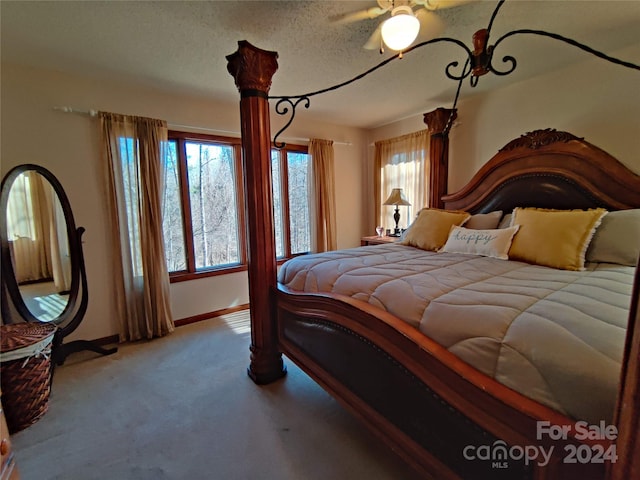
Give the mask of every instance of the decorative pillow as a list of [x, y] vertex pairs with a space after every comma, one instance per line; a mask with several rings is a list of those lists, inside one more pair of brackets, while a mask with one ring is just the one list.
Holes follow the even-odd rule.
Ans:
[[595, 233], [586, 254], [587, 261], [598, 262], [613, 263], [631, 266], [636, 266], [640, 252], [640, 209], [632, 209], [609, 212], [605, 215]]
[[418, 217], [420, 213], [421, 210], [419, 210], [416, 214], [412, 222], [408, 225], [406, 229], [402, 230], [401, 233], [399, 240], [400, 242], [404, 240], [408, 234], [415, 221]]
[[450, 211], [437, 209], [425, 208], [420, 211], [416, 219], [412, 224], [410, 229], [406, 233], [405, 237], [400, 243], [404, 245], [408, 245], [427, 250], [436, 250], [444, 245], [447, 240], [451, 227], [455, 225], [460, 225], [467, 220], [470, 216], [469, 212], [459, 211]]
[[606, 210], [601, 208], [586, 210], [557, 210], [530, 208], [514, 208], [512, 224], [521, 226], [513, 240], [509, 255], [511, 259], [567, 270], [584, 270], [585, 254], [595, 230], [601, 222], [602, 217], [606, 214]]
[[500, 220], [502, 216], [503, 211], [493, 211], [488, 213], [482, 214], [475, 214], [470, 217], [464, 224], [465, 228], [472, 229], [486, 230], [491, 229], [496, 229]]
[[443, 252], [469, 254], [486, 256], [505, 260], [509, 258], [508, 253], [514, 236], [520, 227], [518, 225], [502, 229], [472, 229], [456, 226], [452, 227], [446, 243], [438, 252]]
[[512, 218], [512, 213], [507, 213], [509, 214], [505, 214], [501, 221], [499, 223], [497, 228], [501, 229], [504, 228], [511, 226]]

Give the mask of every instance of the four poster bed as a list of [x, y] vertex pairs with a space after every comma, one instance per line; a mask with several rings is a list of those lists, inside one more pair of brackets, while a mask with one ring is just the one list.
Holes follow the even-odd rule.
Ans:
[[[276, 67], [275, 56], [241, 41], [239, 51], [229, 57], [229, 68], [241, 93], [241, 115], [250, 255], [249, 274], [252, 332], [250, 376], [257, 384], [268, 383], [285, 375], [282, 352], [370, 427], [393, 450], [428, 478], [632, 478], [637, 472], [640, 447], [637, 442], [639, 343], [637, 304], [638, 290], [637, 269], [633, 266], [588, 262], [584, 271], [571, 271], [507, 260], [473, 256], [428, 252], [406, 245], [382, 245], [298, 258], [284, 265], [277, 278], [274, 246], [270, 172], [270, 134], [267, 92]], [[479, 214], [501, 210], [507, 214], [519, 206], [566, 210], [603, 208], [609, 211], [640, 209], [640, 177], [598, 147], [565, 132], [536, 131], [511, 141], [483, 166], [461, 191], [442, 197], [444, 209]], [[566, 309], [551, 323], [572, 334], [557, 340], [558, 329], [542, 330], [547, 304], [511, 344], [506, 340], [521, 322], [523, 313], [507, 302], [498, 317], [509, 311], [504, 330], [489, 333], [479, 330], [466, 344], [477, 344], [484, 362], [466, 361], [469, 348], [455, 349], [458, 342], [434, 341], [440, 330], [428, 324], [432, 305], [448, 305], [435, 324], [447, 324], [462, 319], [462, 331], [477, 317], [490, 323], [494, 313], [483, 314], [487, 298], [503, 298], [515, 293], [528, 300], [523, 311], [545, 302], [564, 306], [589, 318], [599, 309], [608, 310], [592, 330], [584, 334], [574, 325], [566, 325]], [[381, 280], [400, 266], [405, 278], [400, 282], [427, 306], [413, 318], [400, 318], [410, 303], [396, 291], [383, 298]], [[530, 351], [530, 356], [490, 375], [485, 363], [498, 362], [497, 357], [483, 357], [489, 350], [517, 351]], [[593, 434], [599, 438], [581, 438], [575, 422], [586, 418], [591, 425], [602, 418], [602, 426], [616, 423], [619, 435]], [[423, 278], [411, 284], [421, 254], [437, 261], [425, 268], [435, 284], [425, 284]], [[602, 387], [589, 373], [592, 368], [580, 359], [600, 356], [611, 368], [602, 368]], [[535, 370], [566, 345], [569, 353], [536, 377]], [[565, 439], [537, 429], [539, 420], [568, 432]], [[538, 391], [555, 374], [563, 393]], [[550, 457], [522, 458], [527, 447], [544, 449]], [[561, 285], [554, 290], [541, 275], [556, 270]], [[554, 403], [553, 397], [576, 388], [581, 397]], [[598, 354], [582, 357], [575, 353], [583, 344]], [[508, 382], [524, 370], [525, 387]], [[485, 300], [468, 285], [486, 285]], [[332, 263], [348, 273], [339, 277], [328, 267]], [[449, 285], [471, 274], [473, 282]], [[360, 275], [365, 282], [361, 292], [354, 278]], [[594, 409], [581, 411], [581, 400]], [[526, 380], [538, 393], [529, 395]], [[457, 296], [458, 301], [440, 301], [447, 296]], [[505, 276], [494, 283], [495, 272]], [[492, 337], [486, 344], [475, 340]], [[573, 353], [579, 360], [570, 366]], [[449, 257], [447, 266], [437, 262]]]

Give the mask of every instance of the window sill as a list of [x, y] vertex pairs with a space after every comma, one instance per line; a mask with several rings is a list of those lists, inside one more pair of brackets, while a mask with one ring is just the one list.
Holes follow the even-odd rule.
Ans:
[[[175, 283], [222, 275], [234, 273], [248, 270], [248, 266], [245, 264], [243, 265], [227, 266], [192, 272], [183, 271], [170, 273], [169, 276], [170, 283]], [[292, 255], [292, 257], [284, 258], [278, 258], [276, 262], [277, 266], [280, 266], [288, 260], [297, 256], [305, 255], [309, 254], [306, 251], [305, 253]]]
[[170, 273], [169, 276], [170, 283], [176, 283], [181, 282], [222, 275], [245, 271], [247, 270], [247, 265], [235, 265], [209, 269], [195, 272], [178, 272]]

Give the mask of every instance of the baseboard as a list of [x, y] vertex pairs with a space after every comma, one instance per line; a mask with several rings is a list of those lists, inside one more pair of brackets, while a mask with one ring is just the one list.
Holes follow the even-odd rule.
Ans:
[[211, 312], [201, 314], [194, 316], [181, 319], [173, 321], [176, 327], [177, 327], [186, 325], [213, 318], [249, 309], [249, 303], [218, 310]]
[[[239, 311], [248, 310], [250, 305], [248, 303], [214, 311], [180, 319], [174, 321], [174, 325], [178, 327], [225, 315], [231, 314]], [[119, 343], [119, 335], [116, 334], [94, 340], [93, 342], [100, 346], [110, 345]]]
[[112, 335], [107, 337], [103, 337], [92, 341], [94, 343], [98, 345], [99, 346], [103, 346], [115, 344], [119, 343], [119, 336], [117, 333], [116, 335]]

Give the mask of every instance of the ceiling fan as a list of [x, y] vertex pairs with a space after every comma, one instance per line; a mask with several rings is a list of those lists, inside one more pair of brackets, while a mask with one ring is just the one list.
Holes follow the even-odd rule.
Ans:
[[338, 23], [353, 23], [361, 20], [377, 18], [390, 12], [390, 16], [378, 25], [376, 29], [364, 45], [364, 49], [379, 49], [383, 52], [385, 44], [390, 50], [402, 51], [413, 43], [419, 34], [424, 39], [437, 37], [444, 29], [444, 22], [435, 12], [440, 9], [449, 8], [468, 3], [473, 0], [376, 0], [379, 6], [344, 14], [334, 19]]

